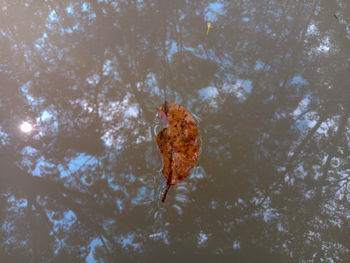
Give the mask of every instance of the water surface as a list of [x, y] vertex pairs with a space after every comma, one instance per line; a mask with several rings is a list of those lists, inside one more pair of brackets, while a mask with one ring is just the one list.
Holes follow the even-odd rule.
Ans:
[[[350, 6], [347, 0], [269, 1], [265, 0], [211, 1], [150, 0], [142, 1], [61, 1], [1, 0], [0, 11], [0, 262], [143, 262], [175, 259], [185, 263], [192, 257], [206, 259], [215, 255], [240, 262], [350, 262], [350, 167], [349, 150], [350, 80]], [[165, 100], [181, 104], [198, 119], [202, 150], [197, 165], [190, 176], [171, 189], [164, 204], [159, 201], [166, 179], [160, 174], [161, 160], [155, 140], [159, 125], [155, 109]]]

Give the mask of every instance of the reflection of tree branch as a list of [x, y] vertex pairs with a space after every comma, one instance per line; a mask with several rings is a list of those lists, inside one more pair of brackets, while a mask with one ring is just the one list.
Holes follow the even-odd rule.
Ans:
[[[70, 199], [64, 197], [64, 201], [65, 205], [70, 206], [70, 207], [77, 217], [78, 221], [82, 223], [87, 226], [88, 229], [93, 229], [93, 232], [100, 236], [102, 234], [103, 238], [104, 237], [114, 246], [116, 245], [114, 240], [111, 235], [108, 234], [100, 223], [93, 220], [89, 218], [89, 214], [82, 211], [80, 205]], [[110, 253], [110, 252], [107, 248], [107, 246], [105, 246], [106, 250]]]
[[101, 234], [100, 232], [98, 235], [101, 241], [106, 253], [107, 253], [108, 257], [111, 257], [111, 252], [108, 247], [102, 235]]
[[[20, 169], [14, 165], [9, 165], [10, 162], [8, 157], [4, 158], [0, 158], [0, 163], [3, 167], [3, 162], [7, 162], [6, 167], [6, 172], [0, 174], [1, 181], [11, 187], [21, 187], [28, 197], [28, 209], [32, 209], [32, 203], [36, 196], [41, 195], [48, 196], [56, 202], [73, 211], [77, 217], [78, 221], [87, 226], [88, 229], [93, 229], [93, 232], [97, 234], [102, 239], [101, 235], [106, 238], [112, 246], [117, 245], [112, 237], [103, 227], [101, 222], [96, 222], [92, 218], [91, 220], [88, 212], [92, 210], [99, 213], [105, 217], [115, 218], [114, 212], [116, 208], [113, 204], [104, 204], [103, 206], [97, 203], [93, 197], [86, 193], [83, 193], [75, 190], [67, 189], [61, 182], [53, 182], [45, 178], [34, 176], [24, 175]], [[31, 222], [35, 222], [34, 212], [30, 210], [30, 215], [33, 215]], [[108, 249], [108, 245], [104, 244], [107, 253], [111, 253]], [[35, 243], [33, 241], [33, 250], [37, 250]], [[79, 200], [73, 200], [74, 197]], [[33, 235], [34, 241], [36, 239]]]
[[305, 36], [306, 32], [311, 20], [313, 14], [314, 14], [316, 6], [319, 0], [313, 0], [313, 2], [311, 10], [309, 15], [307, 19], [303, 30], [300, 38], [299, 42], [300, 44], [303, 40]]
[[283, 177], [289, 173], [289, 172], [293, 167], [293, 165], [295, 161], [307, 143], [313, 136], [315, 133], [319, 128], [326, 118], [326, 114], [322, 114], [315, 125], [314, 126], [309, 132], [307, 135], [297, 147], [294, 151], [293, 154], [294, 155], [290, 158], [286, 167], [286, 169], [283, 175]]
[[294, 123], [301, 119], [303, 116], [306, 116], [304, 115], [308, 113], [313, 110], [310, 108], [308, 109], [303, 112], [297, 117], [295, 119]]
[[308, 142], [314, 135], [326, 118], [326, 114], [322, 114], [315, 125], [314, 126], [309, 132], [305, 138], [302, 141], [296, 148], [293, 153], [292, 157], [289, 160], [286, 166], [286, 168], [283, 174], [278, 176], [278, 178], [272, 186], [266, 191], [265, 196], [261, 202], [259, 204], [263, 204], [266, 199], [269, 195], [272, 192], [282, 183], [285, 178], [285, 177], [294, 167], [294, 162], [295, 162], [302, 151], [302, 150]]
[[5, 172], [0, 174], [0, 179], [6, 184], [13, 188], [19, 187], [23, 189], [26, 193], [30, 193], [36, 196], [41, 195], [48, 196], [56, 199], [56, 201], [60, 201], [70, 207], [70, 202], [77, 203], [71, 198], [74, 197], [79, 199], [79, 209], [93, 209], [106, 216], [113, 218], [116, 215], [112, 212], [117, 208], [112, 204], [106, 204], [102, 205], [97, 203], [93, 197], [90, 194], [71, 189], [69, 189], [62, 184], [64, 183], [50, 181], [49, 179], [36, 176], [24, 175], [22, 171], [14, 165], [10, 165], [13, 163], [6, 158], [0, 158], [0, 165], [6, 167]]
[[[63, 204], [67, 207], [68, 207], [74, 212], [77, 217], [77, 220], [85, 225], [86, 225], [87, 229], [94, 229], [94, 233], [100, 238], [103, 244], [105, 250], [107, 254], [111, 253], [106, 244], [104, 240], [104, 236], [114, 247], [115, 243], [111, 235], [109, 235], [101, 225], [101, 223], [97, 222], [95, 222], [91, 219], [89, 219], [89, 215], [84, 211], [81, 210], [82, 207], [71, 199], [72, 198], [65, 197], [61, 197], [60, 200], [61, 200], [61, 204]], [[47, 214], [39, 204], [36, 205], [38, 206], [36, 206], [38, 210], [42, 215], [42, 216], [46, 218], [49, 223], [51, 221], [47, 218]], [[57, 201], [59, 199], [54, 199]]]
[[[335, 181], [332, 182], [332, 185], [337, 185], [343, 182], [344, 182], [342, 186], [341, 184], [341, 187], [348, 183], [350, 183], [350, 175], [346, 176], [344, 176]], [[346, 188], [345, 188], [346, 190], [348, 189]]]
[[[91, 207], [90, 205], [84, 205], [79, 203], [75, 201], [68, 195], [66, 196], [56, 196], [54, 200], [58, 201], [66, 207], [70, 209], [74, 212], [77, 217], [77, 220], [87, 226], [88, 229], [94, 229], [94, 231], [97, 235], [101, 235], [102, 234], [112, 245], [116, 245], [111, 235], [108, 234], [102, 226], [100, 222], [96, 222], [93, 220], [89, 218], [89, 214], [88, 212], [90, 211]], [[112, 210], [108, 211], [108, 208], [102, 208], [97, 205], [92, 208], [95, 211], [100, 209], [100, 213], [106, 216], [106, 213], [110, 213], [109, 215], [110, 217], [114, 217], [114, 215], [113, 211], [115, 208]], [[90, 195], [85, 197], [87, 197], [91, 199]], [[75, 196], [78, 193], [74, 192]], [[108, 253], [111, 252], [106, 249]], [[77, 192], [81, 195], [82, 193]]]
[[22, 48], [20, 42], [20, 41], [17, 36], [16, 31], [17, 30], [13, 30], [9, 25], [6, 25], [8, 30], [7, 34], [11, 36], [11, 34], [13, 38], [15, 43], [16, 43], [17, 48], [22, 57], [27, 68], [30, 68], [29, 64], [28, 66], [28, 61], [27, 61], [25, 53]]
[[341, 116], [339, 125], [336, 133], [334, 137], [332, 140], [325, 165], [324, 166], [323, 176], [324, 178], [327, 177], [329, 169], [330, 169], [330, 163], [332, 159], [336, 152], [340, 138], [344, 131], [348, 120], [349, 115], [346, 110], [345, 113]]
[[33, 195], [29, 194], [29, 195], [27, 198], [28, 205], [27, 206], [27, 210], [29, 217], [29, 221], [30, 229], [34, 230], [32, 231], [31, 232], [31, 243], [33, 255], [33, 260], [34, 262], [38, 262], [38, 250], [37, 239], [38, 241], [37, 235], [37, 231], [36, 233], [37, 228], [35, 224], [37, 223], [36, 217], [34, 212], [33, 209], [34, 202], [33, 197], [34, 199]]
[[[299, 58], [302, 53], [299, 51], [302, 50], [303, 41], [305, 36], [305, 33], [310, 23], [312, 16], [314, 13], [318, 0], [314, 0], [313, 3], [310, 13], [310, 14], [307, 19], [299, 41], [297, 40], [295, 45], [292, 48], [292, 54], [293, 54], [289, 60], [288, 58], [288, 62], [290, 63], [289, 67], [293, 69], [298, 62], [299, 62]], [[282, 80], [282, 84], [279, 89], [276, 90], [275, 93], [276, 96], [280, 95], [285, 88], [292, 72], [288, 71], [287, 72]], [[287, 58], [287, 51], [283, 56], [282, 60], [281, 65], [284, 65]]]

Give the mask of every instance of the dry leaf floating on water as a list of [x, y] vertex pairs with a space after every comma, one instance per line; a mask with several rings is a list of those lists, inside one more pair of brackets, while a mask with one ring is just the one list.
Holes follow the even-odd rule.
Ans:
[[191, 114], [183, 107], [178, 104], [167, 102], [163, 102], [165, 103], [156, 109], [164, 127], [157, 135], [157, 143], [162, 156], [163, 164], [162, 173], [167, 179], [167, 185], [162, 197], [162, 202], [164, 202], [168, 191], [171, 185], [175, 185], [176, 184], [188, 176], [192, 168], [194, 167], [198, 157], [199, 151], [198, 129], [195, 121]]

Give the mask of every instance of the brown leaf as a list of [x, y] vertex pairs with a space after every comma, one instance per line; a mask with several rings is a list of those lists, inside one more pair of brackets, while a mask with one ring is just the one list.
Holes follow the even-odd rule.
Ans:
[[183, 107], [178, 104], [166, 102], [158, 108], [157, 107], [158, 114], [164, 126], [164, 128], [157, 134], [157, 142], [163, 161], [162, 173], [167, 179], [167, 185], [162, 198], [162, 202], [164, 202], [168, 191], [171, 185], [175, 185], [176, 184], [188, 176], [191, 170], [194, 166], [198, 158], [199, 150], [198, 129], [195, 121], [191, 114]]

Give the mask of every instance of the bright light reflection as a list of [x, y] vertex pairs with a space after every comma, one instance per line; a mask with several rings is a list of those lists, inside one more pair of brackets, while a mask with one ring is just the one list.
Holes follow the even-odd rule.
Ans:
[[34, 128], [33, 127], [30, 123], [26, 122], [23, 122], [20, 127], [21, 131], [27, 133], [32, 132], [30, 131]]

